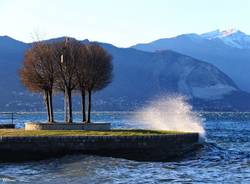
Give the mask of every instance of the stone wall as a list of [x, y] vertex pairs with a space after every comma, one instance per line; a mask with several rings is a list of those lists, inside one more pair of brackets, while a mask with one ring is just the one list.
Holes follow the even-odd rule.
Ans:
[[1, 161], [8, 161], [42, 159], [49, 157], [55, 157], [67, 154], [91, 154], [124, 158], [135, 160], [148, 161], [167, 161], [182, 156], [186, 153], [195, 150], [199, 145], [198, 141], [200, 136], [196, 133], [190, 134], [181, 134], [163, 135], [141, 136], [59, 136], [19, 137], [0, 137], [0, 157]]
[[27, 122], [29, 123], [25, 123], [25, 130], [94, 130], [103, 131], [110, 130], [111, 126], [111, 124], [109, 123], [88, 123], [90, 124], [76, 123], [69, 124], [63, 123], [43, 123]]

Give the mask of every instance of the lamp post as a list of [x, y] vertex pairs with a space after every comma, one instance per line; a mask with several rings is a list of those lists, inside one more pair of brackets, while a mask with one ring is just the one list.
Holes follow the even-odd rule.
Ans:
[[[68, 115], [69, 109], [68, 96], [68, 92], [66, 84], [64, 84], [64, 114], [65, 112], [64, 117], [65, 123], [68, 123], [69, 121]], [[68, 38], [66, 36], [65, 40], [65, 44], [63, 48], [63, 51], [61, 55], [61, 63], [63, 66], [61, 67], [64, 67], [64, 72], [66, 72], [67, 68], [66, 64], [64, 60], [65, 60], [64, 55], [66, 47], [68, 42]]]

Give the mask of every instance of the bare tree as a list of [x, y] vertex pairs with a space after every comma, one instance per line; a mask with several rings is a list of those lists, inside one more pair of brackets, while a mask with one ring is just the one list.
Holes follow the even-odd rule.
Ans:
[[87, 45], [82, 48], [82, 52], [84, 53], [84, 60], [83, 64], [82, 71], [84, 74], [84, 79], [83, 77], [85, 91], [86, 90], [88, 93], [88, 113], [87, 120], [86, 124], [91, 122], [91, 110], [92, 92], [94, 92], [102, 89], [106, 87], [112, 80], [112, 72], [113, 68], [112, 61], [112, 56], [105, 51], [102, 47], [97, 44], [89, 44], [91, 45]]
[[76, 70], [76, 76], [77, 86], [77, 90], [79, 90], [81, 95], [82, 113], [82, 122], [86, 122], [86, 116], [85, 99], [86, 94], [85, 85], [85, 78], [86, 80], [85, 71], [87, 62], [85, 45], [81, 45], [79, 48], [79, 56], [77, 62], [78, 62], [78, 66]]
[[53, 121], [54, 123], [53, 108], [53, 104], [52, 100], [53, 88], [55, 78], [54, 61], [54, 57], [53, 50], [51, 45], [39, 42], [35, 42], [37, 43], [34, 43], [33, 47], [25, 53], [25, 57], [22, 68], [20, 70], [20, 75], [22, 83], [31, 91], [34, 92], [43, 92], [44, 94], [44, 98], [47, 110], [48, 118], [48, 122], [52, 123]]
[[[65, 122], [70, 123], [74, 122], [73, 121], [72, 110], [72, 91], [76, 88], [77, 84], [76, 79], [76, 71], [78, 63], [79, 53], [80, 42], [77, 41], [73, 39], [66, 39], [65, 42], [62, 42], [55, 44], [56, 53], [57, 57], [56, 65], [57, 71], [58, 69], [56, 80], [56, 88], [59, 90], [63, 91], [65, 95]], [[67, 105], [68, 103], [68, 107], [69, 119], [67, 119]]]
[[69, 112], [69, 119], [65, 118], [65, 122], [69, 123], [73, 123], [72, 108], [72, 91], [76, 89], [81, 92], [82, 100], [83, 123], [86, 119], [85, 114], [85, 91], [88, 91], [88, 114], [86, 123], [90, 123], [92, 93], [98, 90], [105, 88], [112, 80], [112, 72], [113, 68], [112, 63], [112, 57], [100, 46], [96, 44], [87, 45], [83, 45], [79, 42], [73, 39], [63, 42], [48, 44], [40, 42], [36, 42], [31, 49], [26, 52], [24, 62], [20, 72], [21, 82], [30, 90], [34, 92], [43, 92], [48, 115], [48, 122], [54, 122], [52, 97], [54, 88], [64, 92], [65, 96], [65, 110], [69, 109], [68, 113], [65, 111], [66, 118]]

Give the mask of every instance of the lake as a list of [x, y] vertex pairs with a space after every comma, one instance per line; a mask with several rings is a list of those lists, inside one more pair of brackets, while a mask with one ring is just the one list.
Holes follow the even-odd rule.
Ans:
[[[132, 184], [159, 183], [250, 183], [250, 113], [202, 113], [203, 125], [206, 131], [206, 141], [203, 148], [196, 153], [176, 162], [139, 162], [123, 159], [112, 158], [84, 155], [66, 156], [62, 158], [39, 161], [35, 162], [15, 163], [0, 163], [0, 183], [56, 183], [60, 184], [67, 183], [90, 183], [115, 184], [128, 183]], [[103, 121], [112, 123], [112, 128], [141, 128], [134, 119], [134, 113], [128, 112], [102, 112], [93, 114], [94, 121]], [[23, 123], [29, 120], [46, 120], [46, 114], [40, 113], [31, 114], [27, 113], [17, 115], [15, 121], [18, 127], [23, 127]], [[56, 119], [63, 120], [63, 113], [56, 113]], [[80, 114], [74, 113], [75, 120], [81, 120]], [[6, 117], [1, 117], [0, 122], [7, 122]]]

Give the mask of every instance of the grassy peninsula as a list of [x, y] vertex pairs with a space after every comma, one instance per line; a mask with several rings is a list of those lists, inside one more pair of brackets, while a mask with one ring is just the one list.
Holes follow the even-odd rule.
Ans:
[[179, 134], [183, 132], [160, 130], [142, 130], [118, 129], [107, 131], [97, 131], [77, 130], [34, 130], [14, 129], [1, 129], [0, 132], [0, 136], [136, 136], [155, 135], [174, 134]]

